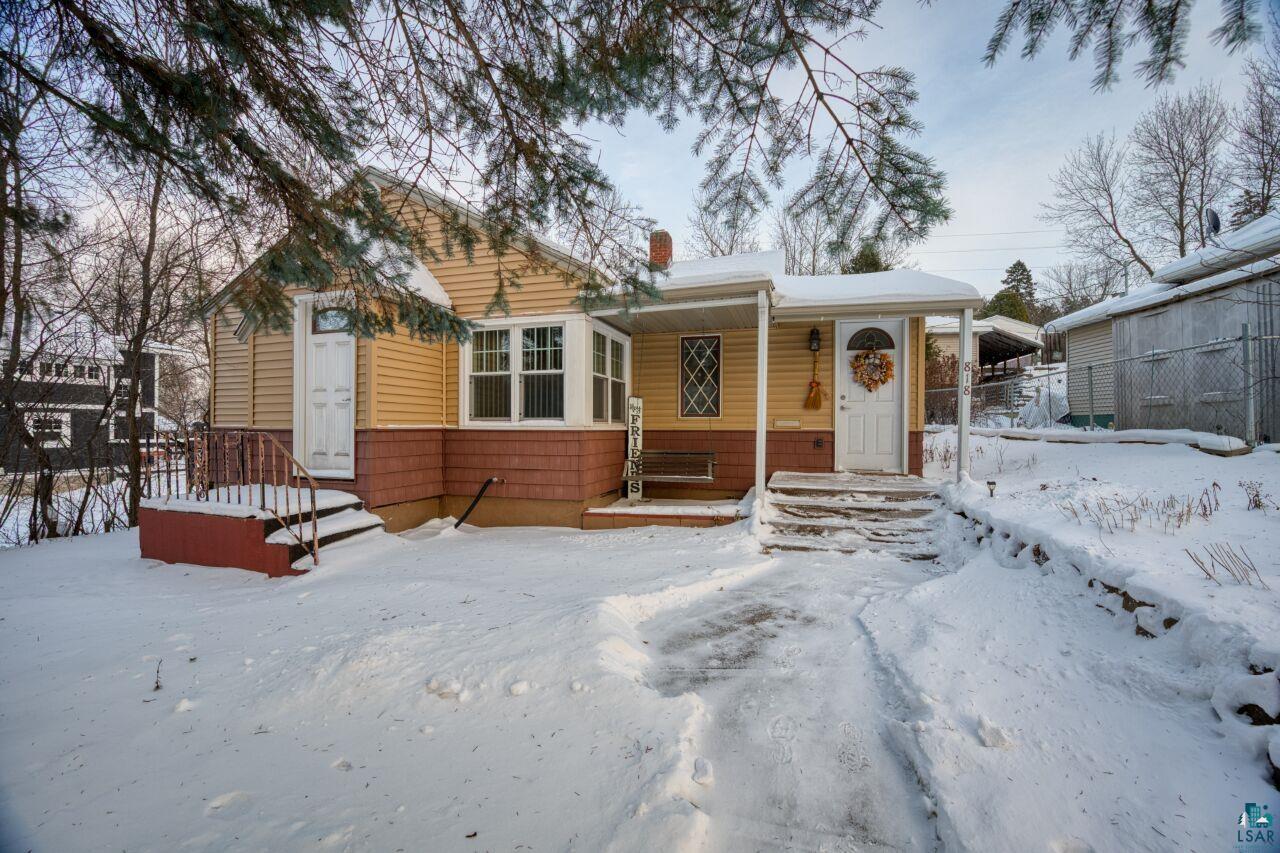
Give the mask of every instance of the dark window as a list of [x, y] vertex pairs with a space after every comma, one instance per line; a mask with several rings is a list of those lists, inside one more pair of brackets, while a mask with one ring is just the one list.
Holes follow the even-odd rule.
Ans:
[[510, 336], [508, 330], [477, 330], [472, 338], [471, 417], [475, 419], [496, 419], [509, 420], [511, 413]]
[[610, 420], [615, 423], [623, 423], [624, 417], [626, 380], [625, 375], [625, 349], [622, 342], [615, 340], [610, 340], [610, 359], [611, 411]]
[[36, 441], [45, 446], [61, 444], [64, 439], [64, 431], [67, 426], [67, 419], [70, 415], [62, 414], [42, 414], [31, 416], [31, 431]]
[[593, 420], [597, 422], [607, 422], [609, 418], [609, 385], [610, 381], [608, 375], [608, 338], [600, 332], [593, 332], [592, 371], [592, 382], [593, 396], [592, 400]]
[[686, 337], [680, 338], [681, 380], [681, 416], [686, 417], [718, 417], [720, 413], [721, 383], [721, 338], [715, 335]]
[[848, 342], [847, 350], [853, 351], [894, 349], [894, 342], [891, 336], [880, 328], [868, 327], [855, 332]]
[[564, 419], [563, 326], [524, 327], [521, 331], [521, 419]]

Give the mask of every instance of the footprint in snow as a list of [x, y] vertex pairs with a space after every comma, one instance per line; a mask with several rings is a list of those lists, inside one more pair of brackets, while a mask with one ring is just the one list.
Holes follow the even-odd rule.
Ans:
[[520, 696], [529, 692], [531, 685], [529, 681], [525, 680], [519, 680], [509, 685], [508, 692], [510, 696]]
[[344, 758], [340, 758], [331, 764], [332, 768], [337, 770], [346, 772], [352, 770], [352, 763]]
[[790, 741], [795, 739], [798, 733], [799, 726], [794, 719], [789, 716], [784, 714], [773, 719], [769, 725], [768, 730], [768, 734], [772, 739], [782, 741]]
[[705, 758], [699, 757], [694, 761], [694, 770], [691, 778], [696, 783], [705, 787], [710, 787], [714, 781], [714, 772], [711, 762]]

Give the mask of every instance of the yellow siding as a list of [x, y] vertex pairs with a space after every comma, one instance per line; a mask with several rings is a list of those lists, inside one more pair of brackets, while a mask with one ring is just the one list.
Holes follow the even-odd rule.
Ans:
[[[376, 342], [357, 340], [356, 387], [356, 428], [378, 424], [457, 424], [457, 344], [412, 341], [402, 327], [395, 336], [380, 336]], [[211, 407], [215, 424], [290, 429], [293, 415], [293, 334], [258, 332], [243, 344], [232, 335], [242, 315], [229, 307], [215, 317]], [[455, 310], [463, 317], [482, 317], [494, 293], [500, 271], [520, 278], [523, 287], [508, 289], [508, 299], [513, 315], [576, 310], [576, 285], [561, 271], [529, 271], [525, 257], [515, 251], [501, 258], [485, 245], [476, 248], [473, 265], [457, 250], [452, 257], [445, 254], [438, 215], [416, 203], [405, 199], [401, 215], [410, 226], [425, 229], [427, 242], [440, 253], [440, 261], [423, 260], [452, 298]], [[290, 296], [308, 292], [300, 288], [289, 291]]]
[[[229, 332], [237, 327], [232, 322], [226, 336], [240, 349], [232, 361], [214, 365], [214, 399], [220, 406], [213, 423], [220, 425], [248, 425], [261, 429], [291, 429], [293, 425], [293, 332], [254, 332], [247, 343], [239, 343]], [[372, 358], [370, 340], [356, 339], [356, 429], [369, 428]], [[233, 309], [224, 309], [219, 315], [233, 315], [239, 322], [239, 312]], [[219, 349], [229, 345], [221, 340], [214, 343]]]
[[371, 396], [370, 391], [373, 359], [371, 357], [371, 342], [367, 339], [356, 339], [356, 429], [368, 428], [370, 424]]
[[[717, 418], [680, 418], [678, 412], [679, 378], [679, 333], [640, 335], [633, 337], [632, 377], [634, 393], [644, 398], [646, 428], [701, 430], [721, 429], [752, 430], [756, 427], [756, 333], [755, 329], [714, 331], [722, 337], [721, 416]], [[778, 428], [776, 421], [800, 421], [800, 429], [831, 429], [833, 423], [831, 398], [833, 325], [829, 322], [818, 324], [822, 334], [822, 349], [819, 355], [819, 379], [825, 392], [821, 410], [808, 410], [803, 407], [812, 373], [813, 358], [808, 346], [809, 324], [779, 326], [770, 330], [768, 384], [768, 415], [770, 429]]]
[[438, 342], [428, 343], [410, 338], [406, 329], [399, 327], [395, 336], [380, 336], [375, 344], [376, 362], [376, 410], [374, 422], [377, 426], [441, 425], [444, 421], [444, 346]]
[[521, 289], [507, 288], [507, 297], [512, 314], [548, 313], [579, 309], [574, 300], [577, 294], [577, 284], [562, 271], [527, 271], [527, 258], [514, 250], [501, 257], [486, 245], [477, 245], [474, 254], [474, 263], [470, 263], [455, 245], [453, 256], [445, 254], [439, 216], [416, 202], [405, 199], [400, 214], [401, 219], [424, 235], [424, 240], [439, 254], [439, 260], [423, 259], [425, 264], [451, 297], [455, 311], [462, 317], [475, 318], [483, 316], [494, 294], [500, 273], [519, 278], [522, 285]]
[[910, 397], [909, 406], [910, 416], [908, 430], [913, 431], [923, 431], [925, 419], [924, 410], [925, 396], [924, 391], [925, 379], [924, 372], [925, 326], [924, 319], [920, 317], [910, 318], [909, 343], [909, 364]]
[[225, 309], [216, 314], [213, 321], [213, 351], [212, 355], [214, 383], [211, 392], [211, 414], [214, 426], [245, 426], [249, 419], [249, 345], [236, 339], [233, 333], [243, 316], [237, 309]]
[[277, 333], [256, 333], [252, 340], [253, 396], [252, 425], [261, 428], [280, 428], [287, 429], [292, 427], [293, 370], [293, 346], [292, 335]]
[[459, 396], [459, 345], [453, 341], [449, 341], [444, 344], [445, 356], [445, 424], [449, 426], [458, 426]]

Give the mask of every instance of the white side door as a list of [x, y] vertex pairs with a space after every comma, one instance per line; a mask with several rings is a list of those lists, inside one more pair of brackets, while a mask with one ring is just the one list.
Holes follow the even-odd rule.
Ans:
[[[903, 417], [905, 322], [901, 320], [878, 320], [869, 322], [842, 321], [837, 323], [836, 340], [837, 399], [836, 404], [836, 468], [845, 471], [901, 471], [904, 451]], [[862, 346], [870, 341], [877, 342], [893, 359], [895, 377], [872, 392], [853, 378], [851, 358], [863, 351]]]
[[354, 337], [346, 331], [323, 331], [324, 326], [308, 323], [306, 353], [304, 452], [300, 462], [314, 475], [335, 478], [354, 478], [354, 386], [356, 349]]

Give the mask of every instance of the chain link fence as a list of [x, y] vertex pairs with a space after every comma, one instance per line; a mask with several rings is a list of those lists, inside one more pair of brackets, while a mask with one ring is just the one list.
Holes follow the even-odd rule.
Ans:
[[[1039, 428], [1057, 426], [1102, 429], [1186, 429], [1234, 436], [1250, 441], [1270, 441], [1280, 437], [1280, 335], [1251, 336], [1246, 334], [1183, 348], [1151, 351], [1137, 356], [1082, 365], [1041, 365], [1008, 380], [973, 384], [971, 403], [971, 424], [982, 427], [1018, 427]], [[953, 387], [926, 390], [926, 423], [942, 425], [955, 425], [957, 392]]]

